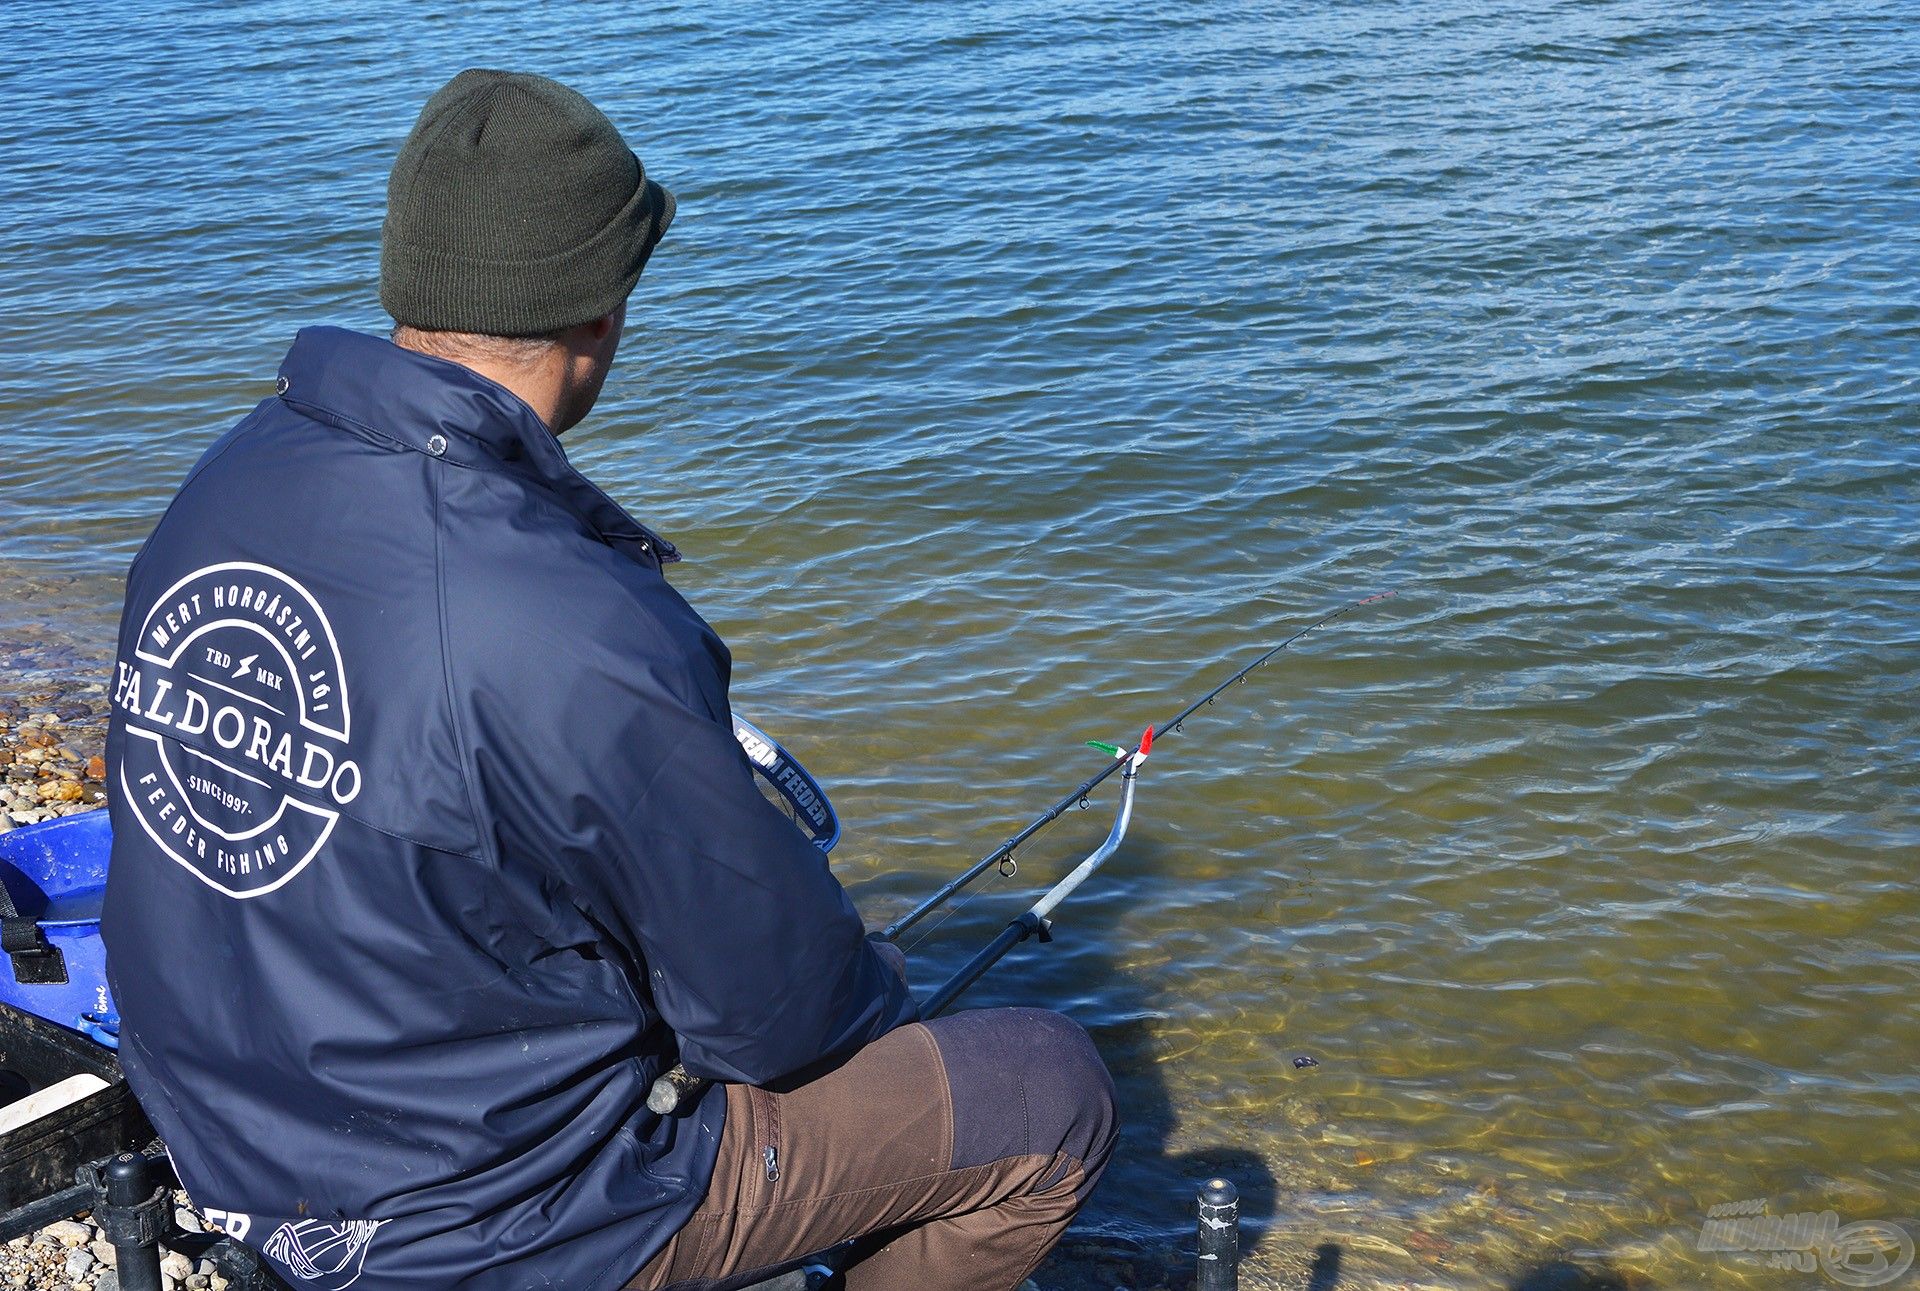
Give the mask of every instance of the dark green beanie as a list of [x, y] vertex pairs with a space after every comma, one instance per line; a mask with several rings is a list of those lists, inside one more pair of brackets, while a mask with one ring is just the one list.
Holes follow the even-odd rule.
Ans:
[[607, 315], [626, 299], [675, 213], [674, 197], [651, 179], [608, 118], [580, 94], [545, 77], [472, 68], [462, 72], [430, 99], [398, 155], [390, 177], [381, 256], [381, 302], [397, 322], [421, 328], [514, 336], [540, 335]]

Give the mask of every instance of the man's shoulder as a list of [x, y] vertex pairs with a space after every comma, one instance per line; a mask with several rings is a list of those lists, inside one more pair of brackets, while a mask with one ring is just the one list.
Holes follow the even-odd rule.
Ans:
[[510, 618], [550, 618], [558, 612], [575, 627], [613, 626], [635, 614], [658, 619], [677, 630], [703, 624], [655, 565], [632, 559], [605, 542], [584, 519], [538, 488], [494, 477], [479, 483], [495, 495], [492, 505], [470, 514], [442, 512], [444, 575], [464, 593], [487, 602], [496, 614]]
[[725, 686], [728, 657], [716, 634], [652, 564], [636, 561], [609, 546], [565, 508], [528, 497], [511, 523], [476, 540], [458, 529], [449, 533], [444, 573], [450, 649], [474, 669], [541, 674], [644, 670], [688, 696]]

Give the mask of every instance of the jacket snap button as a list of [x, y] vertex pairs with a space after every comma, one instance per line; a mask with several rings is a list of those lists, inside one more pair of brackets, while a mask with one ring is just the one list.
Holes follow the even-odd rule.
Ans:
[[289, 380], [283, 375], [276, 378], [275, 387], [277, 395], [282, 395], [286, 394], [289, 388]]
[[447, 447], [447, 442], [444, 436], [435, 433], [427, 442], [427, 449], [434, 457], [443, 455]]

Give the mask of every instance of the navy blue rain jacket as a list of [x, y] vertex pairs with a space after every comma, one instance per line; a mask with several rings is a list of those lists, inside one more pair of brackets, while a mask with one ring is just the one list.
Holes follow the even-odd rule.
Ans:
[[677, 554], [571, 468], [554, 438], [523, 401], [465, 368], [348, 331], [303, 330], [281, 368], [278, 391], [204, 454], [131, 569], [114, 680], [109, 772], [115, 838], [104, 926], [128, 1075], [196, 1202], [302, 1288], [617, 1288], [665, 1243], [705, 1195], [725, 1112], [717, 1087], [689, 1115], [661, 1119], [644, 1108], [649, 1082], [678, 1055], [696, 1075], [762, 1084], [871, 1041], [914, 1016], [904, 985], [873, 946], [824, 857], [760, 791], [730, 728], [728, 650], [661, 574]]

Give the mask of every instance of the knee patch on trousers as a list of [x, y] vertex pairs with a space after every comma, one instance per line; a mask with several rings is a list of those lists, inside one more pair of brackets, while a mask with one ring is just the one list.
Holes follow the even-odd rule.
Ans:
[[1086, 1031], [1066, 1017], [1048, 1010], [1007, 1008], [957, 1013], [925, 1024], [935, 1040], [950, 1088], [954, 1119], [952, 1169], [959, 1170], [1016, 1156], [1065, 1154], [1082, 1163], [1086, 1189], [1099, 1177], [1118, 1131], [1112, 1080]]

